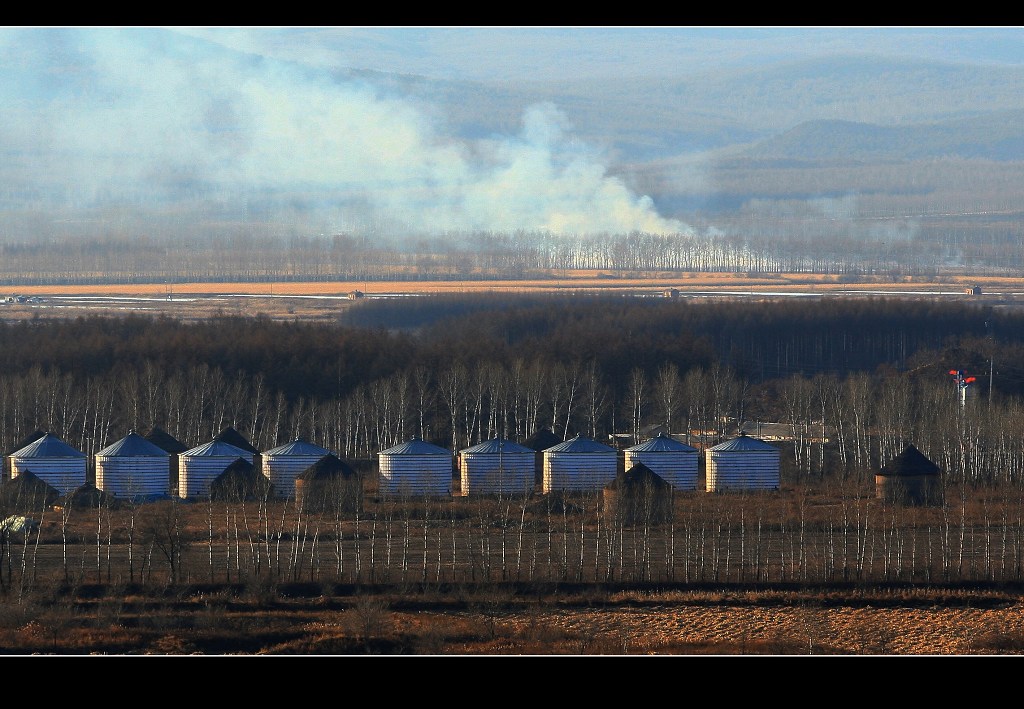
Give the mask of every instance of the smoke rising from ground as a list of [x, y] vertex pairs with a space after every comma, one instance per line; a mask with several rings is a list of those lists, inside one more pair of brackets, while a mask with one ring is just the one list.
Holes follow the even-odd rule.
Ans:
[[257, 223], [294, 234], [295, 228], [340, 231], [381, 224], [416, 233], [525, 230], [576, 234], [689, 232], [686, 224], [660, 216], [650, 197], [634, 194], [623, 181], [609, 175], [601, 153], [572, 139], [572, 127], [555, 105], [538, 104], [525, 111], [518, 133], [473, 140], [455, 138], [437, 107], [424, 106], [361, 81], [302, 66], [239, 53], [181, 33], [159, 29], [47, 28], [0, 31], [0, 96], [7, 108], [0, 130], [0, 177], [7, 186], [0, 198], [5, 226], [30, 223], [36, 230], [49, 222], [38, 215], [53, 213], [55, 221], [92, 219], [92, 229], [108, 226], [112, 208], [136, 224], [149, 214], [191, 229], [196, 219]]

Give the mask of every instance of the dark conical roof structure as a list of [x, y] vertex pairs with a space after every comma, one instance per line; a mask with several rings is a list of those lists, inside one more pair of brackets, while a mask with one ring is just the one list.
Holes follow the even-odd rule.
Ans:
[[256, 448], [243, 436], [235, 429], [231, 426], [227, 426], [218, 433], [212, 440], [219, 441], [228, 443], [251, 453], [256, 454], [261, 452]]
[[161, 428], [154, 426], [145, 437], [146, 440], [152, 443], [168, 453], [174, 454], [181, 453], [189, 449], [187, 445], [172, 436], [167, 432]]
[[254, 466], [243, 458], [237, 458], [219, 475], [210, 484], [210, 493], [211, 499], [223, 501], [237, 501], [262, 499], [270, 495], [272, 485], [266, 477], [256, 470]]
[[653, 489], [663, 489], [667, 490], [672, 487], [669, 483], [643, 463], [637, 463], [628, 470], [620, 474], [605, 486], [605, 489], [612, 490]]
[[17, 508], [37, 509], [54, 504], [60, 496], [59, 491], [30, 471], [22, 470], [17, 477], [6, 481], [0, 486], [0, 500], [6, 506]]
[[877, 472], [880, 476], [905, 476], [938, 475], [940, 471], [939, 467], [912, 445], [908, 444], [901, 453], [891, 460]]
[[548, 427], [543, 427], [538, 430], [523, 443], [528, 447], [539, 452], [563, 442], [560, 438], [553, 433]]
[[91, 483], [85, 483], [59, 499], [56, 503], [63, 507], [86, 508], [113, 507], [118, 503], [116, 497], [100, 490]]
[[356, 470], [333, 454], [327, 454], [296, 477], [304, 481], [324, 481], [341, 478], [353, 478], [357, 476]]
[[35, 431], [24, 438], [12, 448], [8, 451], [7, 456], [25, 447], [45, 436], [47, 432], [36, 429]]

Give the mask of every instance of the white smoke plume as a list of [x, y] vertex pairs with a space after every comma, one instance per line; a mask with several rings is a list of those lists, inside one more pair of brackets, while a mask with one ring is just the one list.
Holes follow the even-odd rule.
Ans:
[[577, 234], [690, 232], [683, 222], [660, 216], [650, 198], [634, 194], [622, 180], [612, 177], [598, 152], [573, 140], [567, 119], [551, 104], [532, 105], [523, 115], [519, 133], [472, 140], [456, 137], [445, 123], [441, 110], [325, 70], [243, 54], [174, 31], [143, 28], [0, 29], [0, 97], [7, 113], [0, 127], [0, 177], [9, 186], [0, 197], [0, 212], [7, 214], [55, 209], [107, 214], [112, 205], [136, 215], [152, 211], [173, 216], [187, 229], [196, 214], [238, 215], [294, 233], [295, 225], [339, 232], [372, 223], [389, 223], [415, 233], [524, 230]]

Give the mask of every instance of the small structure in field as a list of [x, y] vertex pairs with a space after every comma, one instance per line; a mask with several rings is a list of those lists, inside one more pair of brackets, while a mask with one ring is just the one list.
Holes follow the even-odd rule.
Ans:
[[186, 451], [179, 455], [179, 467], [178, 498], [189, 498], [204, 497], [210, 495], [210, 483], [237, 459], [241, 458], [252, 465], [254, 461], [254, 454], [226, 442], [214, 440]]
[[273, 486], [275, 497], [290, 498], [294, 495], [296, 477], [323, 457], [331, 454], [330, 450], [298, 438], [293, 441], [264, 452], [260, 455], [262, 472]]
[[706, 450], [706, 492], [779, 490], [780, 486], [780, 451], [775, 446], [741, 432], [737, 437], [721, 443]]
[[52, 486], [38, 477], [28, 469], [23, 469], [16, 478], [5, 481], [0, 487], [0, 502], [5, 510], [9, 510], [25, 512], [34, 512], [51, 507], [60, 498], [60, 493]]
[[9, 455], [12, 478], [16, 478], [23, 470], [30, 469], [35, 475], [55, 488], [61, 495], [65, 495], [86, 482], [87, 476], [87, 455], [69, 445], [53, 434], [47, 434]]
[[378, 494], [383, 497], [427, 497], [450, 496], [453, 485], [454, 469], [454, 458], [450, 451], [417, 438], [378, 452]]
[[922, 506], [941, 505], [944, 499], [940, 468], [912, 445], [907, 444], [901, 452], [878, 471], [875, 476], [876, 490], [876, 497], [888, 503], [911, 506]]
[[362, 480], [358, 474], [350, 465], [333, 454], [328, 454], [321, 458], [296, 477], [294, 481], [294, 493], [296, 506], [305, 513], [331, 512], [338, 513], [354, 513], [362, 510], [363, 502]]
[[96, 488], [116, 497], [139, 501], [150, 500], [168, 496], [170, 491], [170, 453], [131, 430], [125, 437], [95, 453]]
[[698, 483], [699, 455], [698, 449], [676, 440], [664, 432], [644, 442], [626, 449], [624, 453], [624, 468], [628, 470], [638, 464], [643, 464], [678, 491], [693, 491], [697, 489]]
[[532, 448], [501, 438], [496, 438], [459, 451], [459, 462], [461, 489], [463, 495], [476, 494], [500, 494], [529, 495], [533, 490], [535, 483], [535, 459], [536, 453]]
[[618, 453], [614, 448], [585, 437], [578, 435], [573, 438], [543, 451], [544, 459], [542, 492], [546, 494], [557, 491], [579, 492], [592, 491], [599, 491], [616, 477], [618, 470]]
[[235, 503], [267, 499], [271, 495], [272, 485], [268, 479], [256, 470], [255, 466], [250, 462], [242, 458], [237, 458], [223, 470], [224, 471], [211, 481], [209, 495], [211, 500], [221, 502], [231, 502]]
[[78, 509], [115, 508], [121, 503], [116, 497], [101, 490], [91, 483], [85, 483], [58, 499], [54, 505], [54, 509]]
[[648, 524], [661, 524], [670, 520], [672, 516], [673, 496], [673, 486], [643, 463], [636, 463], [605, 486], [602, 491], [602, 504], [605, 517], [613, 522], [625, 525]]

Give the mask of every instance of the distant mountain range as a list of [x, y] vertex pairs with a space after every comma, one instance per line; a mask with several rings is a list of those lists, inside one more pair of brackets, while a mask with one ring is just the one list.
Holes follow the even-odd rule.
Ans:
[[[1024, 30], [1016, 28], [709, 28], [507, 28], [494, 32], [470, 28], [240, 28], [235, 32], [149, 28], [35, 27], [0, 30], [0, 237], [10, 239], [41, 233], [137, 232], [148, 219], [163, 232], [203, 228], [215, 233], [257, 228], [271, 234], [331, 233], [365, 225], [382, 230], [441, 224], [440, 231], [507, 229], [522, 215], [524, 230], [568, 222], [567, 231], [591, 228], [586, 218], [605, 208], [608, 216], [593, 232], [693, 223], [692, 212], [715, 204], [716, 219], [733, 210], [749, 223], [780, 211], [771, 201], [807, 200], [813, 212], [820, 196], [904, 194], [898, 207], [875, 203], [870, 214], [930, 212], [932, 204], [967, 205], [974, 211], [1024, 209], [1024, 140]], [[999, 163], [999, 176], [983, 164], [966, 177], [962, 160]], [[867, 213], [868, 203], [861, 197], [850, 214]], [[782, 233], [790, 224], [783, 215], [772, 229]], [[825, 164], [836, 169], [826, 175], [812, 171]]]

